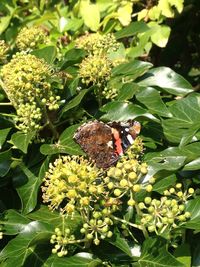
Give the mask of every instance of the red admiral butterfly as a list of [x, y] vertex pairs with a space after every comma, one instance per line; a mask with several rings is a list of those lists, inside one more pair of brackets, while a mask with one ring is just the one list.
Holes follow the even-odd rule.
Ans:
[[124, 154], [124, 153], [131, 144], [133, 144], [134, 140], [139, 133], [141, 128], [140, 123], [135, 121], [130, 120], [126, 122], [113, 122], [105, 124], [105, 123], [98, 121], [92, 121], [84, 124], [80, 127], [78, 129], [74, 136], [74, 138], [76, 141], [87, 154], [90, 158], [96, 162], [97, 167], [105, 169], [115, 164], [118, 160], [120, 156]]

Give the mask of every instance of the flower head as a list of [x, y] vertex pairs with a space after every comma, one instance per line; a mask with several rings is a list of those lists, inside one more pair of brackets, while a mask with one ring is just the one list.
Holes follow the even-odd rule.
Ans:
[[16, 39], [16, 45], [20, 51], [24, 51], [31, 50], [38, 48], [40, 44], [46, 43], [47, 41], [47, 36], [45, 31], [42, 27], [35, 26], [28, 28], [26, 27], [22, 28], [18, 35]]

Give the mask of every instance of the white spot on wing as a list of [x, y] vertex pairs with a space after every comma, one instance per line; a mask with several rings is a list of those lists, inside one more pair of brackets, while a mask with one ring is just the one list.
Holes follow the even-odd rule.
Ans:
[[107, 144], [107, 146], [113, 149], [113, 142], [111, 141], [110, 140]]
[[134, 140], [130, 134], [129, 135], [128, 133], [127, 138], [130, 144], [133, 144], [134, 142]]

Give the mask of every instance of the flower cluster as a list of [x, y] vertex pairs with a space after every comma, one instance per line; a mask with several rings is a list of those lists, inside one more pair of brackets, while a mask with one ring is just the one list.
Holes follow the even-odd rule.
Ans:
[[50, 110], [55, 110], [59, 108], [58, 102], [60, 99], [60, 97], [55, 95], [51, 87], [52, 68], [43, 60], [38, 58], [33, 55], [24, 53], [17, 53], [8, 64], [4, 65], [1, 71], [1, 76], [3, 83], [3, 88], [12, 104], [17, 111], [17, 116], [16, 120], [17, 126], [20, 130], [26, 133], [31, 131], [38, 130], [42, 127], [43, 119], [43, 115], [47, 108]]
[[114, 99], [117, 95], [117, 89], [107, 88], [106, 84], [110, 79], [111, 75], [111, 71], [113, 67], [117, 65], [116, 60], [111, 60], [109, 57], [109, 53], [118, 50], [120, 44], [116, 40], [113, 34], [108, 34], [102, 35], [99, 33], [94, 33], [92, 34], [87, 34], [81, 37], [76, 40], [76, 47], [85, 49], [88, 53], [87, 57], [81, 62], [79, 72], [79, 76], [83, 84], [90, 85], [96, 85], [100, 89], [96, 91], [97, 97], [104, 97], [107, 99]]
[[[101, 172], [95, 167], [96, 166], [87, 160], [81, 157], [75, 156], [63, 156], [55, 161], [54, 164], [50, 164], [49, 170], [46, 174], [44, 181], [44, 185], [42, 188], [43, 194], [43, 198], [44, 202], [48, 202], [50, 210], [59, 209], [64, 213], [72, 214], [77, 208], [81, 209], [88, 206], [91, 201], [95, 201], [102, 192], [103, 194], [103, 189], [102, 185], [97, 183], [96, 180]], [[63, 206], [62, 205], [65, 201], [67, 204]]]
[[187, 211], [185, 211], [185, 204], [186, 200], [194, 194], [194, 189], [190, 188], [184, 192], [182, 190], [182, 184], [178, 183], [173, 187], [165, 191], [163, 196], [159, 199], [153, 199], [150, 197], [145, 197], [144, 202], [139, 202], [138, 206], [141, 211], [141, 223], [147, 228], [149, 232], [155, 232], [159, 234], [167, 233], [173, 229], [175, 229], [183, 223], [190, 218], [191, 214]]
[[119, 48], [119, 44], [116, 40], [116, 39], [112, 33], [107, 33], [109, 34], [102, 35], [99, 33], [93, 33], [91, 34], [87, 34], [83, 36], [82, 36], [76, 40], [76, 46], [77, 48], [81, 48], [85, 50], [89, 53], [94, 55], [97, 54], [105, 54], [110, 52], [111, 51], [115, 51]]
[[0, 40], [0, 64], [4, 63], [6, 60], [9, 48], [9, 47], [4, 40]]
[[99, 87], [103, 86], [110, 78], [111, 74], [112, 66], [112, 62], [104, 55], [99, 54], [101, 55], [90, 55], [83, 60], [80, 65], [79, 75], [81, 78], [83, 83], [87, 85], [92, 84], [92, 85], [96, 85]]
[[[75, 156], [62, 156], [49, 165], [49, 170], [45, 176], [42, 188], [43, 194], [43, 201], [49, 204], [49, 210], [58, 210], [62, 217], [67, 217], [67, 220], [77, 218], [77, 215], [81, 218], [75, 231], [71, 229], [63, 223], [62, 229], [56, 227], [50, 241], [54, 246], [51, 253], [55, 253], [60, 257], [65, 256], [72, 245], [79, 245], [82, 243], [88, 246], [92, 243], [96, 245], [100, 244], [101, 240], [107, 239], [113, 237], [113, 230], [116, 225], [123, 229], [122, 233], [127, 235], [132, 235], [132, 227], [140, 229], [146, 237], [149, 233], [154, 232], [159, 235], [167, 234], [190, 218], [190, 213], [185, 210], [185, 201], [194, 194], [194, 189], [190, 188], [184, 192], [181, 190], [182, 186], [179, 182], [174, 188], [167, 189], [161, 198], [153, 198], [154, 194], [152, 185], [155, 183], [155, 177], [145, 179], [148, 170], [147, 163], [139, 161], [143, 150], [143, 146], [141, 138], [137, 137], [134, 143], [127, 151], [125, 155], [120, 158], [116, 165], [111, 167], [105, 171], [96, 167], [94, 163], [89, 161], [83, 157]], [[137, 222], [127, 220], [122, 216], [123, 212], [131, 209]]]
[[43, 44], [47, 42], [47, 36], [46, 32], [42, 27], [35, 26], [28, 28], [26, 27], [22, 28], [18, 35], [16, 39], [16, 44], [17, 48], [21, 51], [30, 51], [38, 48], [40, 44]]

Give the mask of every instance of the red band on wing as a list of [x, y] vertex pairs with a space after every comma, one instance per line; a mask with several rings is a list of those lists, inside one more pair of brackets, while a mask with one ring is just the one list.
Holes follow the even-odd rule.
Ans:
[[116, 152], [118, 155], [123, 155], [122, 141], [121, 140], [119, 133], [116, 129], [112, 128], [112, 131], [114, 138], [115, 141], [114, 141]]

